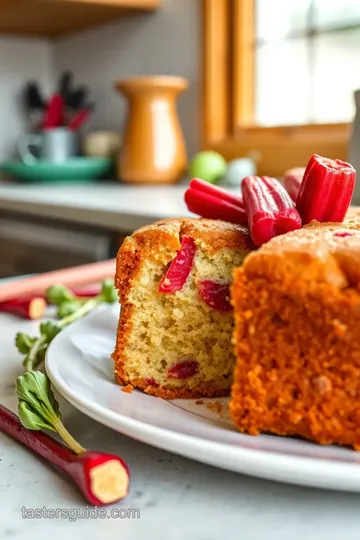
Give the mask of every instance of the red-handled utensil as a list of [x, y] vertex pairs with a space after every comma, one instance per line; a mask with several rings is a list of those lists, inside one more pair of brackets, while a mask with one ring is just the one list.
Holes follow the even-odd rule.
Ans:
[[45, 113], [43, 124], [43, 128], [44, 130], [56, 128], [62, 126], [63, 122], [63, 118], [64, 100], [61, 94], [54, 94], [50, 99], [47, 107]]
[[93, 109], [93, 105], [89, 105], [82, 109], [81, 109], [73, 116], [68, 125], [68, 128], [73, 131], [74, 131], [82, 127], [87, 121], [88, 120]]

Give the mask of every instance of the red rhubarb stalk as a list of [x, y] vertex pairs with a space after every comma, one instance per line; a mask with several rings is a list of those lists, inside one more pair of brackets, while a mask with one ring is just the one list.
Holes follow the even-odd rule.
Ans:
[[228, 202], [235, 206], [239, 207], [244, 208], [243, 200], [241, 196], [236, 195], [224, 189], [215, 186], [203, 180], [197, 178], [193, 178], [189, 184], [189, 188], [211, 195], [220, 199]]
[[297, 229], [301, 228], [301, 218], [290, 197], [282, 185], [276, 179], [265, 177], [247, 176], [242, 183], [242, 188], [245, 207], [248, 217], [250, 232], [255, 245], [260, 246], [275, 236]]
[[33, 295], [44, 296], [46, 289], [56, 283], [61, 283], [69, 287], [76, 287], [95, 283], [109, 277], [113, 279], [115, 268], [115, 259], [107, 261], [103, 261], [66, 269], [58, 270], [39, 275], [4, 283], [0, 285], [0, 302], [19, 297], [29, 297]]
[[[8, 300], [9, 301], [0, 302], [0, 312], [4, 312], [16, 315], [22, 318], [32, 320], [40, 319], [45, 313], [47, 305], [47, 300], [42, 296], [36, 295], [26, 298], [20, 298]], [[78, 298], [82, 302], [95, 297], [101, 292], [101, 285], [93, 285], [95, 286], [76, 289], [71, 289], [71, 293], [74, 295], [74, 299]]]
[[194, 240], [187, 236], [183, 236], [181, 240], [181, 246], [166, 273], [161, 280], [159, 286], [159, 292], [166, 293], [173, 293], [181, 290], [185, 284], [193, 266], [196, 250], [196, 246]]
[[112, 503], [123, 498], [127, 494], [129, 485], [129, 471], [125, 462], [116, 455], [97, 452], [84, 451], [78, 454], [72, 451], [46, 434], [38, 431], [34, 432], [27, 429], [21, 424], [17, 416], [0, 404], [0, 430], [17, 440], [58, 468], [72, 478], [90, 504], [98, 506]]
[[45, 312], [47, 304], [44, 298], [40, 297], [31, 297], [33, 298], [18, 299], [10, 300], [0, 303], [0, 312], [4, 312], [16, 315], [22, 318], [32, 320], [36, 320], [42, 317]]
[[[47, 349], [51, 342], [61, 330], [78, 319], [86, 315], [96, 308], [102, 303], [107, 303], [111, 304], [117, 301], [117, 294], [114, 286], [113, 279], [105, 279], [102, 284], [101, 291], [99, 295], [85, 301], [73, 300], [73, 295], [69, 290], [61, 285], [56, 285], [47, 289], [47, 297], [49, 302], [58, 305], [58, 314], [61, 310], [61, 320], [57, 322], [47, 321], [41, 323], [39, 327], [40, 335], [33, 337], [23, 332], [16, 333], [15, 343], [19, 352], [24, 355], [23, 364], [26, 371], [30, 371], [36, 369], [44, 360]], [[68, 299], [70, 293], [70, 301]]]
[[324, 222], [330, 221], [335, 222], [340, 222], [344, 219], [350, 204], [355, 186], [356, 178], [356, 171], [350, 164], [337, 159], [334, 160], [314, 154], [310, 159], [306, 168], [296, 203], [297, 208], [302, 218], [303, 224], [306, 224], [313, 220]]
[[[25, 445], [36, 453], [40, 455], [59, 468], [72, 478], [90, 503], [96, 505], [102, 505], [114, 502], [124, 497], [127, 493], [129, 485], [129, 471], [124, 461], [116, 455], [88, 451], [79, 444], [67, 430], [63, 424], [58, 404], [51, 389], [50, 383], [46, 375], [39, 371], [30, 371], [17, 378], [16, 385], [19, 418], [3, 406], [0, 406], [0, 429]], [[39, 431], [46, 429], [57, 432], [69, 448], [56, 441], [49, 436]]]
[[286, 171], [284, 175], [284, 185], [286, 190], [290, 196], [293, 201], [296, 202], [302, 180], [304, 175], [305, 169], [304, 167], [296, 167]]
[[97, 284], [99, 285], [87, 286], [89, 287], [76, 288], [72, 288], [70, 289], [74, 296], [81, 298], [92, 298], [96, 296], [100, 293], [101, 289], [101, 284]]
[[204, 218], [211, 219], [218, 219], [242, 225], [247, 225], [247, 218], [241, 197], [233, 195], [227, 191], [211, 185], [198, 179], [193, 179], [190, 183], [189, 187], [185, 193], [185, 201], [189, 211], [194, 213]]

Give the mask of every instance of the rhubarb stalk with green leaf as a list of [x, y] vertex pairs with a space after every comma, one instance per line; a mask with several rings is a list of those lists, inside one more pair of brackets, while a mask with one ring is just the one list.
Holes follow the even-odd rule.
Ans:
[[41, 371], [30, 371], [18, 377], [16, 383], [16, 392], [18, 399], [18, 412], [20, 420], [23, 426], [30, 430], [38, 430], [47, 429], [58, 433], [67, 445], [77, 454], [86, 451], [71, 435], [64, 426], [58, 404], [51, 389], [49, 380]]
[[23, 364], [26, 371], [31, 371], [36, 369], [43, 363], [48, 346], [57, 334], [64, 328], [70, 324], [86, 315], [103, 303], [107, 303], [111, 304], [117, 301], [117, 295], [112, 280], [107, 279], [103, 281], [100, 293], [93, 298], [87, 299], [77, 297], [68, 289], [61, 285], [55, 285], [49, 288], [46, 294], [48, 302], [57, 305], [58, 310], [57, 313], [60, 320], [55, 322], [47, 321], [40, 324], [40, 335], [36, 337], [32, 337], [25, 333], [21, 332], [16, 335], [15, 342], [17, 349], [24, 357]]
[[[129, 488], [130, 475], [128, 467], [125, 461], [117, 455], [94, 451], [88, 451], [77, 442], [66, 429], [62, 421], [58, 404], [52, 392], [49, 380], [41, 371], [31, 371], [17, 378], [16, 391], [19, 401], [18, 410], [19, 418], [0, 403], [0, 430], [20, 442], [71, 477], [89, 503], [98, 506], [116, 502], [126, 496]], [[42, 431], [44, 428], [58, 433], [67, 446], [59, 442]]]

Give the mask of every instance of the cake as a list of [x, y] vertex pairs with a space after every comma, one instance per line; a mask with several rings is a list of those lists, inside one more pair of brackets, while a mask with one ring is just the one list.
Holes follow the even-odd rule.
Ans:
[[350, 212], [345, 223], [312, 223], [302, 229], [275, 238], [247, 257], [243, 265], [235, 270], [232, 291], [235, 320], [234, 342], [237, 358], [230, 404], [230, 415], [240, 431], [254, 435], [264, 432], [282, 435], [295, 435], [324, 444], [334, 443], [351, 446], [360, 451], [360, 222], [356, 212]]
[[234, 322], [229, 290], [233, 269], [241, 265], [245, 255], [253, 248], [248, 229], [244, 227], [216, 220], [199, 219], [173, 219], [146, 226], [125, 239], [118, 253], [115, 283], [122, 306], [113, 356], [116, 377], [119, 383], [139, 388], [150, 394], [164, 398], [214, 396], [228, 395], [231, 384], [235, 358], [231, 341]]

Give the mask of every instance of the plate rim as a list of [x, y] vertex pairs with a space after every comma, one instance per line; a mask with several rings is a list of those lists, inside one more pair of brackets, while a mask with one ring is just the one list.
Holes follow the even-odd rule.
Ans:
[[[209, 465], [251, 476], [291, 484], [342, 491], [360, 492], [360, 467], [357, 463], [340, 461], [324, 458], [314, 458], [253, 448], [246, 448], [239, 445], [232, 445], [225, 442], [219, 442], [172, 430], [137, 419], [132, 418], [92, 401], [85, 396], [79, 397], [76, 393], [60, 374], [56, 367], [56, 360], [52, 366], [53, 351], [63, 340], [67, 340], [77, 326], [98, 315], [100, 311], [96, 310], [66, 328], [54, 338], [47, 351], [45, 361], [46, 372], [51, 382], [60, 394], [77, 409], [97, 422], [138, 441], [148, 444]], [[220, 463], [214, 458], [226, 455], [227, 462]], [[234, 467], [233, 461], [241, 463], [241, 467]], [[111, 305], [99, 310], [110, 310]], [[331, 467], [331, 475], [327, 474]]]

